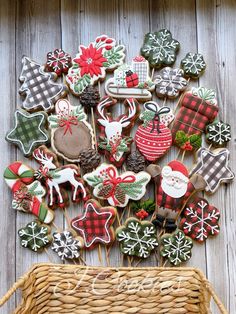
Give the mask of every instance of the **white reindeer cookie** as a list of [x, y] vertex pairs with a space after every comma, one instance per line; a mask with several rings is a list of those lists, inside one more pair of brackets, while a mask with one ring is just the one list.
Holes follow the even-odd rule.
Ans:
[[35, 177], [40, 180], [46, 185], [48, 193], [48, 205], [54, 208], [59, 207], [63, 207], [68, 206], [69, 201], [68, 194], [64, 188], [68, 186], [71, 187], [72, 191], [71, 197], [73, 202], [78, 202], [82, 199], [83, 200], [87, 200], [89, 196], [87, 191], [84, 185], [84, 181], [80, 177], [79, 170], [77, 166], [70, 164], [63, 166], [59, 166], [58, 160], [56, 155], [50, 151], [47, 147], [43, 145], [38, 148], [33, 152], [33, 156], [38, 163], [40, 164], [40, 168], [35, 172]]
[[126, 99], [124, 103], [125, 107], [127, 108], [127, 112], [115, 118], [114, 119], [110, 113], [111, 112], [107, 112], [110, 108], [116, 104], [116, 100], [110, 97], [105, 96], [97, 106], [97, 110], [99, 117], [98, 121], [100, 125], [99, 149], [103, 152], [110, 162], [114, 164], [118, 167], [122, 165], [127, 155], [130, 151], [130, 147], [132, 143], [133, 139], [129, 135], [131, 129], [137, 117], [139, 104], [135, 99]]

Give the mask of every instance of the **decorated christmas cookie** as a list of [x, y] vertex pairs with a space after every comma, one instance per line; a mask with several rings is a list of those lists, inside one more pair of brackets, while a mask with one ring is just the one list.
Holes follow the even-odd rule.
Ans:
[[4, 173], [4, 178], [6, 183], [14, 193], [16, 191], [23, 185], [27, 185], [31, 184], [34, 180], [34, 169], [23, 163], [24, 162], [17, 161], [8, 166], [5, 170]]
[[205, 148], [201, 148], [198, 152], [198, 157], [196, 166], [192, 169], [192, 174], [200, 174], [204, 179], [206, 183], [205, 191], [213, 193], [217, 190], [221, 183], [227, 183], [233, 180], [235, 176], [231, 170], [229, 166], [229, 158], [230, 154], [228, 149], [218, 149], [214, 151], [211, 151]]
[[58, 99], [63, 97], [67, 94], [67, 90], [66, 86], [62, 84], [58, 84], [54, 82], [58, 76], [54, 73], [49, 73], [45, 72], [42, 66], [29, 58], [24, 56], [22, 60], [23, 65], [19, 80], [22, 82], [19, 92], [25, 98], [22, 105], [24, 109], [31, 111], [42, 109], [46, 111], [52, 111], [55, 103]]
[[40, 145], [45, 144], [49, 142], [49, 138], [47, 130], [45, 128], [47, 120], [47, 114], [43, 112], [31, 113], [31, 114], [23, 110], [16, 110], [14, 117], [14, 124], [15, 124], [14, 128], [7, 133], [5, 138], [9, 142], [17, 145], [26, 157], [30, 156], [35, 148], [39, 147]]
[[172, 38], [172, 35], [170, 31], [166, 29], [159, 30], [161, 31], [146, 34], [144, 39], [144, 43], [141, 49], [141, 53], [148, 61], [152, 67], [158, 68], [162, 66], [171, 65], [175, 62], [176, 54], [179, 49], [180, 45], [178, 41]]
[[137, 150], [133, 152], [127, 157], [126, 166], [127, 166], [127, 170], [137, 173], [145, 170], [145, 160], [144, 156], [142, 156], [138, 150]]
[[80, 160], [79, 156], [82, 151], [86, 149], [94, 148], [95, 144], [94, 139], [94, 135], [93, 130], [91, 126], [87, 121], [87, 116], [84, 111], [81, 105], [76, 106], [72, 106], [69, 101], [64, 99], [59, 99], [55, 105], [56, 115], [49, 116], [49, 120], [50, 126], [52, 130], [51, 139], [51, 144], [53, 148], [57, 155], [65, 159], [70, 162], [79, 162]]
[[57, 156], [44, 146], [42, 146], [34, 151], [33, 155], [35, 159], [40, 165], [39, 170], [35, 172], [35, 177], [38, 179], [43, 181], [46, 185], [48, 193], [48, 201], [50, 207], [63, 207], [68, 205], [68, 196], [63, 187], [66, 187], [68, 184], [72, 189], [72, 193], [71, 197], [73, 202], [78, 202], [81, 198], [85, 201], [88, 197], [88, 194], [84, 186], [84, 183], [80, 176], [78, 167], [72, 164], [70, 164], [63, 166], [59, 166]]
[[57, 232], [53, 233], [53, 242], [51, 248], [54, 252], [56, 252], [61, 259], [61, 260], [70, 259], [75, 259], [79, 258], [80, 254], [80, 251], [83, 246], [83, 242], [82, 239], [75, 238], [71, 231], [64, 231], [62, 232]]
[[138, 56], [133, 59], [131, 65], [124, 64], [114, 71], [114, 78], [108, 79], [105, 84], [105, 90], [108, 95], [115, 98], [125, 99], [128, 98], [134, 98], [144, 100], [148, 100], [152, 98], [151, 90], [152, 91], [154, 90], [155, 86], [151, 79], [149, 75], [149, 64], [142, 56]]
[[50, 228], [47, 226], [35, 221], [32, 222], [26, 225], [27, 226], [18, 230], [18, 234], [21, 240], [21, 244], [23, 247], [31, 249], [31, 250], [36, 252], [40, 251], [49, 244], [52, 240], [51, 236], [50, 235]]
[[80, 95], [88, 85], [92, 85], [96, 82], [105, 78], [106, 72], [113, 70], [122, 64], [125, 57], [124, 51], [125, 47], [122, 45], [116, 45], [116, 39], [110, 38], [106, 35], [102, 35], [96, 38], [95, 42], [90, 43], [88, 47], [81, 45], [79, 47], [79, 52], [76, 56], [72, 61], [72, 66], [69, 70], [68, 74], [66, 78], [68, 84], [72, 92], [76, 95]]
[[86, 202], [85, 207], [84, 213], [73, 219], [70, 225], [83, 237], [86, 248], [93, 248], [97, 244], [101, 243], [107, 245], [111, 244], [114, 240], [115, 236], [114, 235], [114, 231], [112, 225], [116, 217], [116, 208], [109, 206], [105, 207], [101, 207], [101, 205], [95, 200], [91, 199]]
[[100, 101], [100, 95], [98, 89], [91, 85], [88, 85], [81, 94], [79, 98], [80, 100], [80, 104], [84, 107], [85, 111], [90, 111], [90, 109], [95, 108], [97, 108], [96, 107]]
[[161, 241], [162, 244], [161, 255], [169, 260], [169, 262], [175, 266], [179, 266], [182, 262], [186, 262], [187, 261], [191, 258], [192, 254], [192, 252], [193, 242], [191, 238], [185, 236], [184, 232], [180, 230], [176, 230], [174, 233], [170, 234], [166, 234], [162, 236]]
[[180, 69], [176, 68], [177, 69], [173, 69], [169, 67], [165, 67], [165, 68], [161, 70], [155, 78], [154, 81], [156, 88], [155, 88], [157, 96], [159, 97], [163, 97], [174, 98], [178, 97], [180, 93], [181, 92], [187, 88], [188, 84], [187, 80], [183, 77], [184, 73], [184, 71]]
[[132, 256], [136, 256], [142, 258], [147, 258], [150, 254], [158, 245], [158, 243], [156, 234], [156, 230], [153, 224], [149, 222], [145, 221], [146, 222], [141, 222], [135, 218], [131, 218], [127, 219], [124, 226], [119, 227], [116, 231], [116, 239], [120, 244], [120, 248], [123, 254], [126, 254]]
[[167, 115], [170, 111], [169, 107], [164, 107], [160, 108], [155, 102], [146, 102], [144, 105], [144, 112], [140, 115], [140, 119], [143, 120], [143, 124], [140, 126], [138, 128], [135, 135], [135, 142], [138, 149], [142, 153], [146, 160], [151, 161], [155, 161], [166, 153], [171, 146], [172, 141], [172, 137], [170, 129], [166, 125], [166, 124], [162, 122], [162, 115]]
[[67, 73], [71, 65], [71, 56], [63, 50], [61, 49], [56, 49], [52, 52], [49, 52], [47, 55], [46, 70], [50, 72], [54, 72], [59, 76], [63, 74], [63, 73]]
[[216, 121], [211, 124], [209, 124], [206, 128], [206, 137], [207, 141], [215, 147], [223, 146], [225, 144], [231, 140], [231, 128], [229, 124], [225, 123], [222, 121]]
[[99, 117], [98, 122], [100, 125], [100, 136], [98, 145], [100, 150], [104, 153], [111, 163], [115, 164], [117, 167], [121, 166], [124, 161], [126, 156], [130, 151], [130, 146], [132, 142], [132, 137], [128, 136], [129, 132], [132, 127], [137, 116], [138, 110], [138, 102], [134, 99], [127, 99], [124, 103], [125, 107], [128, 109], [126, 113], [118, 116], [117, 118], [113, 118], [110, 113], [110, 108], [116, 104], [115, 100], [109, 97], [104, 97], [98, 105], [97, 110]]
[[81, 151], [81, 152], [79, 156], [80, 161], [80, 165], [83, 171], [83, 173], [91, 172], [98, 167], [101, 161], [101, 157], [99, 153], [94, 149], [88, 149]]
[[93, 193], [95, 197], [102, 199], [106, 199], [111, 206], [125, 207], [130, 199], [134, 200], [138, 200], [142, 198], [146, 191], [146, 186], [151, 178], [149, 174], [143, 171], [136, 174], [128, 171], [123, 173], [119, 175], [117, 170], [114, 166], [103, 163], [96, 170], [91, 173], [84, 175], [84, 179], [88, 184], [94, 188]]
[[153, 199], [149, 199], [144, 201], [139, 201], [131, 202], [130, 206], [131, 210], [133, 210], [135, 215], [138, 219], [142, 220], [146, 218], [152, 213], [156, 210], [156, 205], [154, 200]]
[[183, 69], [185, 76], [190, 77], [196, 79], [205, 71], [206, 65], [202, 54], [198, 53], [187, 53], [185, 57], [181, 60], [181, 66]]
[[205, 241], [209, 236], [213, 236], [218, 235], [219, 231], [219, 224], [220, 214], [219, 210], [215, 207], [211, 205], [203, 198], [196, 197], [188, 203], [183, 212], [183, 217], [180, 223], [180, 227], [184, 232], [185, 234], [189, 236], [194, 240], [201, 242]]
[[186, 151], [191, 151], [199, 149], [201, 147], [202, 141], [201, 136], [197, 134], [188, 135], [183, 131], [177, 131], [175, 138], [175, 144], [180, 148]]

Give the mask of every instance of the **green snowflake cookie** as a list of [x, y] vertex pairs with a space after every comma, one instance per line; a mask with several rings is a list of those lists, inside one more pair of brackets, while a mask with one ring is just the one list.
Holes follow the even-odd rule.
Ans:
[[36, 252], [42, 249], [52, 241], [52, 239], [50, 235], [50, 229], [48, 226], [44, 225], [37, 221], [34, 221], [27, 224], [25, 228], [21, 228], [18, 232], [19, 236], [21, 239], [21, 244], [23, 247], [31, 249], [31, 250]]
[[179, 49], [180, 45], [178, 41], [172, 38], [172, 35], [170, 31], [166, 29], [159, 30], [161, 31], [146, 34], [144, 39], [144, 43], [141, 49], [141, 53], [149, 62], [151, 66], [156, 68], [160, 67], [164, 65], [171, 65], [175, 62], [176, 54]]
[[153, 224], [149, 222], [145, 221], [146, 222], [141, 222], [135, 218], [130, 218], [126, 220], [125, 225], [118, 228], [116, 232], [116, 238], [119, 243], [120, 241], [120, 248], [123, 254], [140, 257], [142, 258], [146, 258], [150, 255], [151, 251], [155, 249], [158, 245], [157, 237], [156, 234], [156, 230]]
[[186, 76], [189, 77], [196, 79], [203, 73], [206, 67], [206, 63], [205, 62], [202, 54], [196, 53], [187, 53], [185, 57], [181, 61], [181, 65], [183, 69]]
[[213, 145], [214, 147], [218, 147], [223, 145], [230, 141], [231, 139], [231, 127], [229, 124], [225, 123], [222, 121], [216, 121], [211, 124], [208, 125], [206, 129], [206, 137], [207, 141]]
[[174, 265], [177, 266], [184, 262], [188, 261], [191, 257], [191, 251], [193, 246], [193, 242], [191, 238], [185, 236], [184, 232], [180, 230], [176, 230], [174, 233], [170, 234], [166, 234], [161, 237], [161, 243], [163, 246], [161, 250], [161, 255], [164, 257], [168, 258], [169, 262]]

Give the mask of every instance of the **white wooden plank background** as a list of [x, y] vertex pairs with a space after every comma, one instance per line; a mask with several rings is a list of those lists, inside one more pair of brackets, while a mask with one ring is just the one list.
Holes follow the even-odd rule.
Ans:
[[[45, 61], [46, 53], [60, 46], [73, 55], [77, 52], [77, 46], [81, 43], [86, 45], [98, 35], [105, 33], [115, 38], [127, 47], [127, 61], [139, 53], [139, 49], [142, 43], [144, 34], [149, 31], [154, 31], [165, 27], [170, 29], [176, 39], [180, 41], [181, 47], [176, 63], [176, 67], [184, 55], [190, 51], [198, 51], [203, 53], [208, 66], [205, 75], [198, 81], [191, 84], [195, 86], [201, 85], [216, 89], [222, 118], [231, 123], [233, 138], [229, 147], [231, 154], [231, 168], [236, 171], [235, 163], [236, 159], [235, 142], [236, 127], [234, 123], [236, 111], [235, 77], [236, 63], [236, 39], [235, 32], [236, 4], [235, 0], [216, 1], [212, 0], [155, 1], [129, 0], [62, 0], [8, 1], [0, 0], [0, 55], [2, 74], [0, 81], [0, 95], [2, 112], [0, 128], [0, 176], [7, 165], [14, 160], [24, 160], [19, 150], [6, 143], [4, 139], [5, 134], [13, 124], [13, 113], [16, 107], [21, 105], [17, 92], [19, 87], [18, 78], [21, 67], [21, 56], [25, 54], [42, 63]], [[221, 210], [221, 234], [203, 245], [194, 245], [193, 258], [187, 265], [201, 268], [210, 280], [231, 314], [236, 314], [236, 226], [235, 209], [236, 197], [235, 190], [236, 182], [228, 186], [222, 186], [215, 195], [207, 198]], [[14, 212], [11, 208], [11, 194], [4, 182], [0, 179], [0, 198], [3, 204], [0, 208], [1, 220], [0, 234], [1, 244], [0, 273], [0, 296], [4, 294], [20, 275], [27, 271], [32, 263], [48, 261], [48, 257], [45, 253], [38, 255], [20, 247], [16, 231], [30, 220], [30, 216]], [[12, 298], [0, 311], [4, 314], [12, 312], [20, 297], [19, 293], [16, 298]], [[120, 255], [116, 247], [112, 249], [111, 260], [111, 266], [120, 266]], [[86, 258], [89, 264], [99, 265], [97, 250], [90, 254], [86, 254]], [[56, 223], [60, 228], [66, 225], [62, 213], [58, 210], [56, 214]], [[176, 156], [176, 149], [162, 160], [162, 165]], [[156, 259], [153, 257], [140, 265], [156, 265]], [[79, 209], [74, 207], [67, 211], [72, 218]], [[189, 158], [185, 161], [190, 165], [193, 159]], [[53, 261], [58, 261], [55, 255], [51, 254]], [[213, 313], [218, 313], [213, 305]], [[103, 259], [105, 253], [103, 249]]]

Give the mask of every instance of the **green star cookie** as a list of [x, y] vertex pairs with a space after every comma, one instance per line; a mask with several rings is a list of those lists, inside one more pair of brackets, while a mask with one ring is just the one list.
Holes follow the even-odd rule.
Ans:
[[31, 155], [35, 148], [39, 147], [39, 146], [48, 142], [49, 140], [48, 134], [45, 128], [46, 123], [47, 119], [47, 114], [43, 112], [39, 112], [31, 114], [23, 110], [15, 110], [15, 125], [13, 129], [7, 133], [6, 138], [7, 141], [16, 145], [17, 145], [26, 157]]

